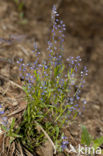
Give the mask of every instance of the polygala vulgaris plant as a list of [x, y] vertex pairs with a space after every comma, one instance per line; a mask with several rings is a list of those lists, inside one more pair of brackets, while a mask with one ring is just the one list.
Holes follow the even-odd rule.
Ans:
[[[35, 57], [33, 63], [24, 64], [21, 57], [18, 62], [20, 72], [20, 76], [24, 81], [24, 85], [23, 87], [26, 94], [27, 107], [23, 115], [23, 118], [17, 132], [20, 136], [20, 140], [23, 145], [33, 153], [35, 147], [42, 145], [48, 139], [53, 146], [55, 151], [61, 151], [65, 149], [69, 143], [67, 137], [63, 133], [63, 127], [69, 124], [69, 121], [73, 120], [79, 114], [81, 114], [81, 110], [82, 108], [80, 102], [81, 102], [80, 98], [80, 94], [85, 82], [85, 76], [87, 76], [88, 71], [86, 66], [82, 67], [82, 69], [80, 72], [80, 64], [81, 60], [80, 56], [76, 56], [75, 58], [71, 56], [64, 61], [63, 56], [64, 46], [63, 48], [64, 36], [64, 32], [66, 29], [65, 25], [62, 20], [59, 20], [59, 15], [54, 4], [52, 11], [51, 22], [52, 20], [52, 27], [50, 40], [48, 42], [48, 49], [47, 47], [48, 55], [48, 61], [44, 60], [40, 63], [40, 53], [35, 42], [34, 47], [33, 53]], [[83, 100], [83, 107], [86, 103], [86, 100]]]

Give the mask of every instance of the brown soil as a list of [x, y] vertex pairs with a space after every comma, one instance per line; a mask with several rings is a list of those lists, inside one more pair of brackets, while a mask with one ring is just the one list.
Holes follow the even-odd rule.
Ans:
[[[85, 125], [88, 129], [91, 135], [95, 137], [95, 138], [103, 135], [103, 19], [103, 10], [102, 12], [103, 4], [103, 0], [79, 0], [79, 2], [76, 0], [63, 0], [59, 1], [55, 1], [58, 6], [58, 11], [65, 24], [67, 29], [65, 33], [66, 36], [64, 45], [65, 49], [64, 52], [65, 58], [71, 56], [75, 56], [80, 55], [88, 67], [89, 73], [86, 84], [85, 88], [81, 94], [87, 99], [87, 104], [85, 110], [79, 118], [65, 130], [65, 132], [73, 145], [77, 145], [80, 140], [80, 135], [81, 131], [80, 128], [80, 124]], [[13, 116], [21, 118], [22, 112], [26, 106], [26, 102], [23, 101], [24, 94], [21, 88], [15, 85], [17, 84], [22, 85], [22, 83], [19, 79], [18, 68], [15, 62], [19, 57], [23, 57], [25, 61], [32, 61], [32, 50], [34, 41], [36, 41], [41, 52], [41, 59], [46, 58], [46, 54], [45, 50], [47, 46], [47, 42], [49, 38], [51, 22], [50, 24], [51, 10], [53, 5], [53, 1], [43, 0], [45, 1], [35, 0], [35, 2], [32, 0], [24, 0], [24, 5], [23, 9], [24, 17], [22, 20], [20, 17], [20, 13], [17, 6], [13, 0], [0, 0], [0, 102], [4, 107], [8, 116], [9, 114], [9, 124]], [[47, 144], [47, 147], [40, 150], [38, 150], [39, 155], [44, 156], [52, 156], [52, 149]], [[13, 144], [11, 148], [9, 153], [5, 153], [9, 144], [7, 140], [4, 150], [4, 155], [18, 155], [11, 153], [15, 151], [15, 144]], [[1, 145], [4, 138], [4, 135], [0, 135], [0, 143]], [[3, 151], [3, 144], [0, 150]], [[64, 155], [61, 152], [58, 156]], [[27, 150], [27, 155], [29, 156], [30, 154]], [[16, 146], [20, 149], [19, 145]]]

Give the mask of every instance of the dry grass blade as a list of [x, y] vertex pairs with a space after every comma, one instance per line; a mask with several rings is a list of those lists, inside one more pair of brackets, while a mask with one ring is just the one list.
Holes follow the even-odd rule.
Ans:
[[32, 155], [25, 147], [24, 150], [27, 156], [37, 156], [34, 154]]
[[49, 136], [39, 123], [38, 124], [35, 120], [36, 125], [37, 123], [37, 128], [38, 128], [43, 132], [45, 136], [49, 141], [53, 147], [54, 149], [54, 154], [56, 154], [56, 148], [53, 142]]
[[20, 143], [18, 143], [18, 147], [20, 154], [20, 156], [24, 156], [22, 148]]
[[9, 82], [7, 86], [7, 87], [4, 91], [2, 95], [4, 96], [7, 92], [9, 90], [10, 84]]
[[0, 62], [2, 63], [13, 64], [12, 60], [7, 58], [0, 58]]
[[28, 52], [23, 46], [19, 45], [19, 47], [23, 52], [26, 56], [29, 56], [29, 53]]
[[0, 78], [5, 79], [3, 80], [9, 81], [10, 84], [15, 86], [21, 89], [22, 91], [23, 89], [21, 85], [20, 87], [20, 85], [16, 83], [11, 80], [8, 80], [10, 79], [4, 76], [0, 75]]
[[10, 80], [9, 81], [10, 83], [15, 86], [23, 90], [22, 86], [21, 86], [14, 82]]
[[9, 114], [8, 117], [14, 116], [14, 115], [19, 113], [23, 111], [25, 108], [21, 108], [23, 109], [19, 109]]
[[4, 45], [3, 44], [7, 45], [11, 45], [16, 44], [19, 42], [20, 42], [26, 38], [26, 35], [18, 35], [20, 36], [16, 35], [11, 35], [7, 38], [0, 38], [0, 46]]

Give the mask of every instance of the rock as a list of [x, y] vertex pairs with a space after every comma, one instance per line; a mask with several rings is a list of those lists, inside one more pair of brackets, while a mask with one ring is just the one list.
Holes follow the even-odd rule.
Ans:
[[43, 145], [45, 146], [40, 146], [42, 147], [38, 148], [36, 152], [37, 152], [38, 155], [39, 153], [39, 156], [53, 156], [53, 148], [49, 141], [48, 141]]

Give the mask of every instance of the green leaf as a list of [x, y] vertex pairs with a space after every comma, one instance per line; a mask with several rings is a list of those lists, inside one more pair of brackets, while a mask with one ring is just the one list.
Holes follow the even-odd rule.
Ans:
[[73, 120], [77, 117], [78, 113], [79, 112], [75, 112], [75, 114], [73, 116]]
[[82, 125], [82, 130], [81, 139], [81, 143], [85, 145], [90, 146], [92, 139], [86, 127]]
[[101, 136], [101, 137], [94, 140], [93, 141], [93, 147], [96, 149], [101, 145], [103, 144], [103, 136]]
[[8, 132], [8, 130], [6, 126], [2, 125], [1, 124], [1, 128], [6, 132]]
[[10, 137], [10, 144], [16, 139], [14, 137]]
[[22, 136], [18, 134], [14, 133], [12, 133], [12, 137], [17, 138], [22, 138]]
[[13, 118], [10, 128], [12, 130], [14, 128], [15, 124], [15, 118]]
[[56, 136], [58, 139], [59, 133], [59, 127], [56, 127]]

